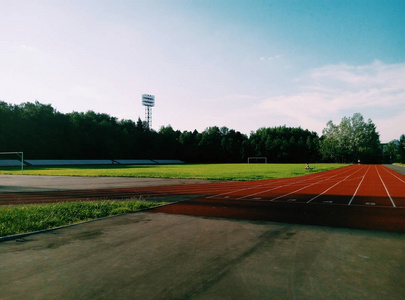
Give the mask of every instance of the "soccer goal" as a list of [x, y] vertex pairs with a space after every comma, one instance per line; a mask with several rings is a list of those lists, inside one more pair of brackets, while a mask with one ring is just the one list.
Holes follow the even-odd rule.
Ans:
[[248, 164], [253, 163], [263, 163], [267, 164], [267, 157], [248, 157]]
[[0, 166], [6, 166], [10, 167], [21, 166], [21, 171], [23, 174], [24, 159], [23, 152], [0, 152], [0, 155], [8, 156], [9, 157], [18, 156], [18, 159], [0, 159]]

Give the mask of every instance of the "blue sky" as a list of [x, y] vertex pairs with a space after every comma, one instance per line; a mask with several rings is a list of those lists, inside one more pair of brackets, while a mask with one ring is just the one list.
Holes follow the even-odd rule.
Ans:
[[144, 93], [155, 95], [156, 105], [152, 111], [153, 128], [170, 125], [175, 129], [201, 131], [210, 126], [225, 126], [248, 134], [262, 127], [286, 126], [301, 127], [321, 134], [328, 120], [339, 123], [342, 118], [358, 112], [375, 123], [383, 143], [399, 138], [405, 131], [405, 1], [369, 1], [345, 0], [326, 1], [252, 0], [248, 1], [206, 0], [134, 0], [130, 1], [114, 0], [0, 0], [0, 100], [15, 104], [37, 101], [51, 105], [60, 112], [84, 111], [91, 110], [124, 119], [144, 119], [145, 115], [140, 96]]

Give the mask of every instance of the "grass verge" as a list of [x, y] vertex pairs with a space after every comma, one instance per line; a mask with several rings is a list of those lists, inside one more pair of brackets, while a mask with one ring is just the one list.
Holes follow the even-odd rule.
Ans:
[[[108, 166], [86, 166], [64, 167], [29, 167], [25, 168], [23, 174], [28, 175], [69, 176], [111, 177], [132, 177], [194, 179], [223, 180], [256, 180], [294, 177], [319, 172], [325, 171], [346, 166], [347, 164], [320, 164], [311, 164], [311, 170], [305, 170], [305, 164], [196, 164], [174, 165], [130, 165]], [[21, 170], [17, 168], [11, 169], [3, 168], [0, 172], [0, 174], [6, 174], [21, 175]]]
[[95, 201], [73, 202], [67, 202], [44, 204], [13, 205], [5, 206], [0, 206], [0, 237], [5, 236], [53, 228], [61, 226], [119, 214], [133, 212], [139, 210], [165, 204], [168, 202], [147, 201], [132, 199], [127, 200], [109, 200]]

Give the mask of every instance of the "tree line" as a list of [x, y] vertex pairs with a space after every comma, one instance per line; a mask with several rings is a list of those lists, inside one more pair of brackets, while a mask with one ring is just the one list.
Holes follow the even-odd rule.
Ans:
[[383, 161], [386, 163], [391, 163], [400, 162], [405, 164], [405, 134], [402, 134], [399, 139], [400, 140], [394, 140], [384, 145], [384, 157]]
[[[316, 162], [320, 161], [355, 162], [360, 157], [364, 162], [382, 160], [382, 151], [378, 134], [372, 121], [364, 122], [361, 115], [355, 115], [351, 118], [345, 118], [339, 126], [329, 122], [320, 138], [317, 133], [302, 129], [283, 126], [271, 128], [261, 128], [247, 135], [229, 128], [212, 126], [201, 132], [174, 130], [170, 125], [161, 127], [158, 131], [148, 128], [148, 124], [139, 119], [135, 122], [131, 120], [120, 120], [107, 114], [91, 112], [75, 112], [64, 114], [57, 111], [50, 105], [42, 104], [38, 102], [13, 105], [0, 101], [0, 152], [23, 151], [26, 159], [178, 159], [188, 162], [246, 162], [248, 157], [267, 157], [269, 162]], [[398, 153], [397, 158], [402, 159]], [[353, 142], [351, 137], [355, 137]]]

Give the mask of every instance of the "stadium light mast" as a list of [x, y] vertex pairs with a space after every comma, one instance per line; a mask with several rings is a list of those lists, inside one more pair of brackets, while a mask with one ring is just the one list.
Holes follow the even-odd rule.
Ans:
[[145, 119], [148, 125], [148, 128], [151, 129], [152, 125], [152, 112], [151, 108], [154, 107], [155, 103], [155, 96], [153, 95], [146, 94], [142, 94], [142, 105], [145, 106]]

